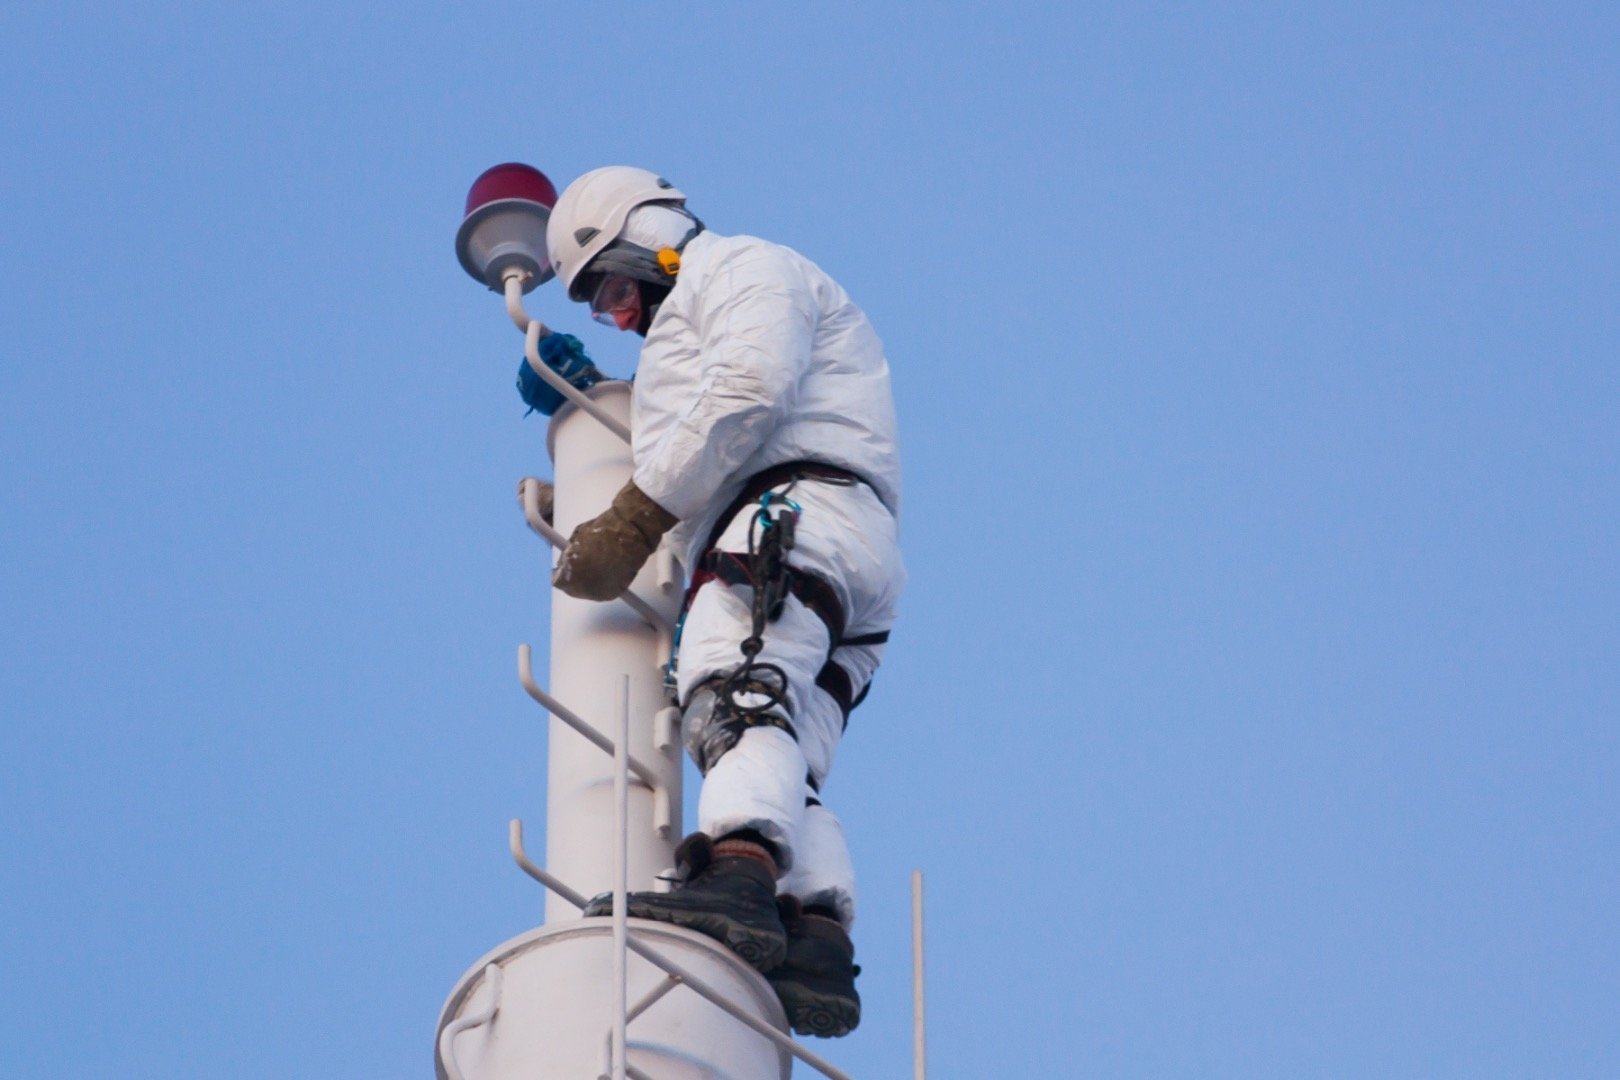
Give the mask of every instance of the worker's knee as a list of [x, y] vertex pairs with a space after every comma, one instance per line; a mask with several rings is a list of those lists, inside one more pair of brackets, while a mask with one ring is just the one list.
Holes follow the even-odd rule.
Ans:
[[705, 775], [728, 752], [735, 746], [750, 727], [761, 726], [778, 727], [796, 738], [792, 725], [785, 717], [770, 713], [761, 714], [739, 710], [727, 696], [720, 692], [722, 680], [710, 680], [693, 691], [683, 712], [683, 733], [686, 749], [701, 773]]

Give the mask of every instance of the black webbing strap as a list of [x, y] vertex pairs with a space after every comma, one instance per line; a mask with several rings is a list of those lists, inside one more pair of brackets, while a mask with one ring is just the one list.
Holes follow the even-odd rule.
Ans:
[[[797, 598], [827, 626], [832, 648], [848, 643], [843, 636], [845, 621], [844, 611], [835, 591], [822, 577], [787, 566], [788, 592]], [[710, 549], [701, 559], [688, 591], [690, 597], [707, 581], [717, 580], [734, 587], [753, 587], [755, 583], [749, 570], [747, 554]]]
[[717, 519], [704, 545], [705, 554], [715, 548], [722, 533], [737, 514], [774, 488], [805, 478], [822, 479], [844, 484], [866, 483], [859, 475], [846, 469], [813, 461], [792, 461], [769, 467], [750, 477], [736, 497], [727, 506]]

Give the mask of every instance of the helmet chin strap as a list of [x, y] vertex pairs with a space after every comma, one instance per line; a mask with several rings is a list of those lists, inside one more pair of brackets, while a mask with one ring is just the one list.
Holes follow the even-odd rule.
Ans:
[[652, 322], [655, 318], [662, 303], [668, 296], [673, 287], [673, 283], [658, 283], [643, 281], [637, 281], [641, 297], [641, 317], [633, 330], [644, 339]]

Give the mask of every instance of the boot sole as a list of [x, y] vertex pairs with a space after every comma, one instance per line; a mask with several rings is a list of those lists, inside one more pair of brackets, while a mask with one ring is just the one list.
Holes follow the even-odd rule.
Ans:
[[858, 1000], [842, 994], [817, 992], [802, 983], [786, 980], [773, 980], [772, 984], [776, 991], [795, 1033], [825, 1038], [841, 1037], [855, 1030], [860, 1021], [860, 1009]]
[[[752, 926], [713, 912], [641, 902], [632, 894], [627, 905], [628, 916], [667, 923], [696, 931], [717, 940], [759, 972], [765, 973], [779, 966], [786, 956], [787, 946], [785, 931]], [[610, 896], [603, 904], [593, 902], [585, 911], [591, 916], [612, 916], [612, 905]]]

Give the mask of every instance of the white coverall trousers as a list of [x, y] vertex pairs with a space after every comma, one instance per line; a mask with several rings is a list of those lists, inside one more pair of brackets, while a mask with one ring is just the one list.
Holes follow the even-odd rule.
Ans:
[[[699, 829], [712, 837], [752, 828], [777, 845], [782, 873], [778, 891], [835, 910], [847, 929], [855, 914], [854, 869], [840, 823], [816, 793], [828, 775], [847, 720], [837, 700], [815, 682], [829, 658], [830, 630], [818, 615], [790, 593], [779, 618], [766, 624], [758, 662], [778, 665], [787, 675], [787, 717], [798, 738], [770, 725], [748, 727], [733, 747], [710, 765], [699, 796]], [[905, 580], [895, 519], [870, 487], [809, 477], [774, 489], [802, 507], [788, 565], [823, 579], [835, 592], [845, 615], [845, 639], [889, 630]], [[685, 704], [686, 745], [695, 748], [714, 715], [714, 698], [702, 684], [735, 671], [744, 662], [739, 644], [752, 633], [752, 590], [713, 580], [701, 586], [694, 595], [684, 623], [677, 660], [679, 700]], [[883, 644], [838, 646], [830, 658], [844, 670], [856, 696], [868, 685], [882, 657]], [[719, 551], [747, 553], [749, 526], [759, 508], [757, 500], [735, 514], [714, 545]]]

